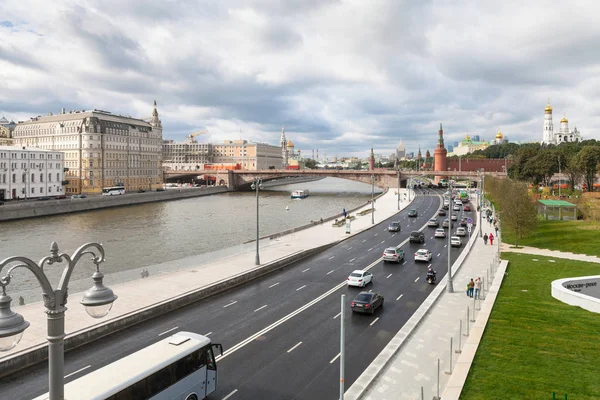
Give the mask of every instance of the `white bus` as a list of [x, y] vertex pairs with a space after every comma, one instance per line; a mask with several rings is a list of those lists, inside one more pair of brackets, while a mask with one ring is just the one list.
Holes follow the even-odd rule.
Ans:
[[[222, 356], [222, 345], [212, 344], [208, 337], [189, 332], [179, 332], [171, 336], [66, 384], [64, 390], [64, 399], [93, 400], [201, 400], [217, 389], [217, 368], [213, 347], [219, 350]], [[46, 400], [50, 398], [48, 393], [33, 400]]]
[[117, 186], [113, 187], [107, 187], [102, 189], [102, 195], [108, 196], [117, 195], [121, 195], [125, 194], [125, 188], [122, 186]]

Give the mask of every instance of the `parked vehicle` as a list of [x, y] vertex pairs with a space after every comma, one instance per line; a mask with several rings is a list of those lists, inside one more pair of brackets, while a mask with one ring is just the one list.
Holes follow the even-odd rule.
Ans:
[[76, 194], [71, 196], [71, 199], [86, 198], [88, 197], [84, 194]]
[[373, 278], [373, 274], [367, 271], [361, 270], [354, 270], [350, 275], [347, 280], [347, 286], [356, 286], [363, 287], [372, 282]]
[[40, 201], [44, 201], [52, 199], [48, 196], [41, 196], [43, 197], [40, 197], [36, 200]]
[[393, 223], [392, 221], [388, 227], [388, 231], [391, 232], [397, 232], [401, 231], [400, 221], [395, 221]]
[[432, 257], [432, 252], [426, 249], [419, 249], [415, 254], [415, 262], [418, 261], [422, 261], [427, 262], [431, 261]]
[[412, 243], [424, 243], [425, 239], [425, 235], [423, 232], [419, 231], [413, 231], [410, 233], [409, 242]]
[[67, 196], [65, 195], [58, 195], [53, 198], [59, 200], [62, 199], [67, 199]]
[[367, 313], [374, 314], [377, 307], [382, 307], [384, 302], [384, 297], [378, 293], [372, 292], [360, 292], [351, 303], [351, 308], [353, 312], [363, 312]]
[[394, 262], [399, 263], [405, 260], [405, 255], [404, 250], [403, 250], [398, 247], [389, 247], [384, 250], [382, 257], [382, 258], [384, 262]]

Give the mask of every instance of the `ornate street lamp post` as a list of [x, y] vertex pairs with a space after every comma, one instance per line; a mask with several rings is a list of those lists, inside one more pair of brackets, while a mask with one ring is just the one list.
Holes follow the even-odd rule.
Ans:
[[[0, 285], [2, 289], [0, 296], [0, 351], [7, 351], [15, 347], [20, 341], [24, 331], [30, 324], [24, 320], [23, 316], [11, 310], [10, 305], [12, 298], [6, 294], [6, 288], [9, 284], [14, 270], [21, 267], [28, 269], [33, 273], [42, 288], [44, 304], [47, 310], [47, 320], [49, 368], [49, 392], [50, 400], [64, 399], [64, 342], [65, 332], [64, 319], [68, 294], [68, 286], [72, 272], [83, 255], [92, 255], [91, 261], [96, 265], [96, 270], [92, 276], [94, 283], [92, 287], [84, 293], [81, 304], [85, 306], [87, 313], [94, 318], [101, 318], [107, 315], [117, 297], [112, 290], [103, 285], [103, 275], [98, 268], [104, 260], [104, 250], [101, 244], [95, 243], [88, 243], [81, 246], [70, 256], [65, 253], [59, 253], [57, 242], [52, 242], [50, 250], [51, 255], [44, 258], [37, 264], [29, 258], [18, 256], [10, 257], [0, 262], [0, 274], [4, 267], [11, 265], [5, 275], [0, 278]], [[57, 290], [53, 289], [51, 284], [44, 272], [44, 266], [66, 262]]]
[[260, 240], [259, 231], [259, 190], [263, 189], [262, 181], [260, 178], [256, 178], [251, 185], [251, 189], [256, 191], [256, 246], [255, 265], [260, 265], [259, 246], [259, 238]]

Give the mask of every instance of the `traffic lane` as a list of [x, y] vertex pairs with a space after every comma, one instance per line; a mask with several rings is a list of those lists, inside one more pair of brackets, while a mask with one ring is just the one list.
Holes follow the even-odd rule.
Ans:
[[[288, 367], [277, 365], [275, 360], [282, 357], [286, 359], [283, 349], [287, 346], [293, 347], [295, 343], [305, 343], [310, 337], [315, 335], [320, 338], [328, 337], [335, 333], [335, 329], [322, 331], [336, 316], [331, 317], [331, 310], [339, 309], [339, 297], [331, 295], [319, 308], [324, 314], [320, 316], [307, 312], [296, 317], [298, 319], [294, 325], [279, 328], [273, 333], [279, 337], [270, 336], [271, 343], [284, 339], [284, 344], [278, 349], [264, 348], [256, 349], [253, 344], [239, 352], [249, 352], [248, 357], [242, 357], [240, 363], [247, 363], [236, 372], [234, 368], [226, 373], [227, 378], [221, 378], [223, 395], [237, 389], [236, 398], [252, 398], [259, 393], [263, 393], [268, 389], [273, 389], [268, 382], [265, 387], [262, 381], [273, 382], [272, 377], [283, 373]], [[400, 283], [390, 280], [388, 287], [377, 289], [386, 292], [391, 292], [390, 284], [396, 289], [407, 293], [405, 301], [411, 304], [413, 310], [420, 305], [421, 300], [411, 302], [415, 290], [403, 290], [402, 287], [410, 287], [416, 285], [412, 277], [421, 275], [423, 271], [413, 265], [406, 270], [412, 273], [411, 279], [403, 279]], [[291, 380], [300, 384], [298, 377], [289, 376], [281, 382], [287, 383], [275, 393], [280, 395], [291, 388], [293, 393], [297, 393], [299, 387], [290, 384]], [[416, 292], [424, 293], [419, 297], [426, 298], [431, 290], [429, 284], [417, 284]], [[250, 362], [250, 354], [261, 354], [269, 361], [261, 361], [259, 367]], [[348, 343], [361, 332], [355, 332], [356, 324], [347, 327]], [[347, 302], [351, 301], [361, 289], [347, 288]], [[367, 322], [372, 323], [366, 319], [357, 319], [360, 323], [359, 329], [367, 329]], [[320, 366], [309, 363], [307, 367], [309, 371], [318, 371]], [[286, 330], [291, 328], [293, 331], [277, 335], [280, 329]], [[386, 344], [403, 323], [387, 337]], [[294, 373], [299, 375], [301, 366], [294, 366]], [[230, 378], [234, 380], [235, 384], [224, 382]], [[375, 290], [380, 281], [378, 279], [372, 289]], [[321, 343], [318, 347], [319, 351], [325, 346]], [[384, 308], [392, 308], [390, 312], [394, 315], [393, 306]], [[337, 353], [329, 354], [334, 358]], [[258, 373], [262, 378], [256, 377]], [[227, 359], [222, 362], [227, 364]], [[305, 365], [309, 360], [304, 360]], [[408, 318], [413, 314], [409, 313]], [[380, 285], [385, 285], [385, 281]], [[337, 326], [337, 322], [332, 323]], [[238, 366], [239, 362], [234, 363]], [[274, 362], [275, 366], [271, 367]]]
[[[235, 305], [240, 300], [233, 300], [232, 293], [226, 293], [203, 301], [206, 310], [210, 310], [207, 314], [203, 313], [190, 312], [189, 314], [182, 310], [183, 315], [181, 319], [171, 315], [168, 322], [163, 320], [163, 326], [158, 329], [170, 330], [176, 328], [180, 330], [185, 329], [192, 323], [194, 330], [203, 334], [212, 333], [201, 329], [207, 326], [216, 326], [211, 323], [206, 323], [212, 320], [223, 321], [224, 308]], [[153, 333], [147, 336], [147, 342], [138, 340], [144, 336], [139, 333], [145, 332], [145, 327], [139, 326], [134, 334], [137, 338], [132, 347], [125, 345], [119, 345], [112, 351], [100, 351], [98, 355], [84, 357], [83, 360], [77, 357], [77, 353], [67, 353], [66, 361], [67, 363], [67, 370], [72, 370], [77, 371], [81, 367], [89, 367], [88, 362], [94, 361], [94, 368], [86, 371], [86, 373], [105, 365], [142, 348], [151, 343], [157, 341]], [[246, 298], [255, 298], [256, 291], [262, 292], [261, 283], [257, 285], [252, 285], [246, 289], [248, 292]], [[236, 328], [240, 328], [239, 318], [237, 323], [235, 329], [228, 329], [228, 327], [224, 327], [222, 335], [227, 336], [227, 331], [236, 333], [240, 332], [240, 336], [244, 336], [245, 332]], [[40, 368], [30, 372], [32, 376], [45, 376], [45, 369], [44, 364], [40, 364]], [[243, 316], [250, 315], [248, 309], [240, 310]], [[17, 382], [18, 380], [10, 379], [3, 381], [9, 384]], [[362, 236], [368, 235], [368, 231], [355, 236], [358, 240]], [[202, 320], [201, 327], [194, 323], [195, 320]], [[261, 307], [257, 304], [249, 304], [250, 307], [257, 306], [254, 310]], [[126, 339], [127, 331], [122, 331], [121, 335]], [[100, 347], [106, 349], [106, 343], [99, 343]], [[271, 309], [268, 309], [265, 316], [270, 317], [268, 314], [272, 314]], [[392, 216], [387, 221], [395, 220], [396, 216]], [[45, 386], [41, 386], [40, 393], [43, 393]], [[89, 349], [81, 349], [87, 355]], [[216, 304], [209, 303], [224, 303], [220, 307]], [[290, 310], [282, 310], [283, 315]], [[232, 338], [231, 341], [236, 343], [236, 338]], [[275, 304], [286, 304], [280, 301]], [[73, 375], [69, 380], [78, 377]], [[289, 277], [290, 280], [294, 280], [294, 277]], [[196, 308], [198, 307], [188, 306], [190, 308]], [[255, 321], [260, 325], [261, 321]], [[227, 317], [231, 320], [231, 315]], [[343, 253], [347, 254], [344, 249]], [[279, 289], [283, 289], [282, 285]], [[294, 308], [293, 304], [290, 308]]]

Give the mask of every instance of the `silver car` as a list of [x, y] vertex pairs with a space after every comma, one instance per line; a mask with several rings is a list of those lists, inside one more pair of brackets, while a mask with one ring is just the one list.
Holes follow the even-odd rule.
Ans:
[[455, 235], [461, 237], [463, 237], [467, 235], [467, 232], [465, 228], [461, 227], [460, 227], [456, 229]]

